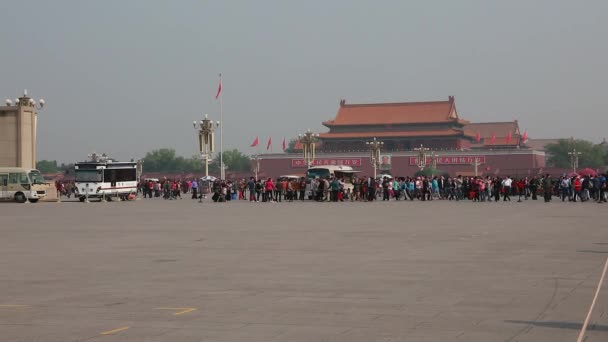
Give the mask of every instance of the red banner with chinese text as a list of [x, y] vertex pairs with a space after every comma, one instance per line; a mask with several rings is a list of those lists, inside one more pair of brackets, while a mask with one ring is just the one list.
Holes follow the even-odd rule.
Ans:
[[[440, 156], [436, 157], [437, 165], [459, 165], [479, 163], [480, 164], [486, 164], [486, 156]], [[409, 157], [409, 165], [418, 165], [418, 157]], [[426, 160], [426, 165], [432, 165], [432, 157], [427, 155]]]
[[[339, 165], [355, 167], [360, 167], [362, 164], [362, 158], [328, 158], [324, 159], [315, 159], [312, 166], [323, 166], [334, 165], [339, 166]], [[306, 163], [304, 159], [291, 159], [292, 168], [305, 168], [307, 167]]]

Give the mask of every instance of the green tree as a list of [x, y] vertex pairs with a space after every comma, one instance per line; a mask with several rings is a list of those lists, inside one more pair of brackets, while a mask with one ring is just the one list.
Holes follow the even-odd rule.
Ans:
[[161, 148], [147, 153], [143, 159], [144, 161], [144, 167], [146, 171], [155, 172], [167, 172], [176, 167], [176, 153], [174, 149], [165, 148]]
[[296, 139], [290, 139], [287, 145], [287, 147], [285, 151], [287, 153], [297, 153], [302, 151], [300, 151], [295, 149], [295, 147], [297, 143], [298, 140]]
[[579, 158], [579, 168], [583, 168], [587, 167], [592, 168], [603, 166], [606, 160], [606, 150], [599, 144], [594, 144], [590, 141], [582, 140], [560, 139], [557, 143], [547, 145], [546, 150], [548, 157], [548, 163], [553, 166], [563, 168], [567, 168], [571, 167], [571, 158], [568, 153], [573, 151], [573, 149], [580, 153]]
[[38, 169], [41, 173], [45, 174], [50, 173], [54, 173], [58, 172], [58, 168], [56, 160], [41, 160], [36, 163], [36, 169]]
[[150, 172], [177, 172], [181, 173], [196, 172], [200, 172], [202, 169], [202, 162], [198, 157], [194, 156], [190, 158], [185, 158], [177, 155], [174, 149], [166, 148], [161, 148], [147, 153], [143, 159], [144, 161], [144, 170]]
[[[223, 161], [226, 166], [228, 170], [237, 171], [251, 171], [251, 161], [249, 157], [245, 155], [237, 149], [233, 149], [231, 150], [224, 151]], [[219, 166], [221, 155], [219, 152], [210, 165], [210, 170], [219, 170]]]
[[[151, 172], [177, 172], [181, 173], [200, 172], [204, 169], [204, 163], [198, 156], [194, 156], [187, 158], [177, 155], [174, 149], [166, 148], [161, 148], [147, 153], [144, 159], [144, 171]], [[228, 170], [239, 171], [251, 171], [251, 162], [249, 158], [237, 149], [224, 151], [224, 162]], [[218, 153], [209, 164], [209, 168], [210, 172], [215, 174], [219, 173], [219, 169], [220, 154]]]
[[65, 176], [74, 176], [75, 174], [74, 163], [64, 164], [63, 162], [59, 167], [59, 171], [63, 172]]

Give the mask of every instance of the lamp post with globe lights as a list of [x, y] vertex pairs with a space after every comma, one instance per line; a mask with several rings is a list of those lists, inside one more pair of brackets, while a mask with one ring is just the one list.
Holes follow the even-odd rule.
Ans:
[[259, 154], [254, 154], [256, 155], [253, 155], [252, 159], [254, 163], [254, 169], [255, 177], [256, 183], [258, 179], [258, 175], [260, 171], [260, 162], [261, 158]]
[[28, 96], [27, 89], [25, 89], [24, 92], [23, 96], [19, 98], [14, 99], [16, 100], [6, 99], [5, 102], [6, 106], [30, 106], [35, 108], [39, 110], [43, 109], [46, 103], [44, 99], [39, 99], [38, 102]]
[[376, 179], [377, 175], [377, 169], [379, 168], [380, 164], [380, 156], [381, 148], [384, 144], [384, 142], [380, 141], [379, 141], [374, 137], [372, 141], [365, 142], [367, 146], [368, 145], [370, 149], [371, 154], [370, 158], [372, 163], [374, 172], [373, 173], [374, 179]]
[[[15, 115], [16, 120], [12, 122], [8, 122], [5, 124], [12, 126], [20, 133], [12, 137], [6, 137], [8, 140], [13, 142], [16, 148], [16, 152], [13, 156], [11, 163], [18, 167], [31, 168], [35, 168], [37, 159], [37, 137], [38, 111], [44, 108], [46, 104], [44, 99], [35, 100], [29, 96], [27, 90], [24, 90], [23, 95], [13, 100], [9, 99], [5, 100], [6, 109]], [[6, 123], [3, 121], [2, 126]]]
[[419, 148], [414, 149], [414, 150], [418, 151], [417, 165], [420, 169], [422, 171], [426, 166], [427, 153], [430, 149], [424, 147], [422, 143]]
[[[206, 113], [203, 120], [193, 122], [193, 127], [198, 133], [198, 146], [201, 157], [204, 161], [205, 169], [205, 177], [209, 176], [209, 162], [211, 155], [215, 150], [214, 139], [214, 122], [208, 118]], [[215, 127], [219, 127], [219, 120], [215, 125]]]
[[309, 129], [303, 134], [299, 134], [298, 136], [302, 144], [303, 150], [304, 160], [308, 168], [312, 167], [315, 159], [315, 152], [316, 144], [319, 134], [315, 134]]
[[582, 156], [582, 152], [576, 150], [576, 148], [573, 148], [572, 150], [568, 152], [568, 154], [570, 158], [571, 166], [573, 170], [573, 173], [576, 173], [576, 171], [579, 165], [579, 158], [581, 154]]

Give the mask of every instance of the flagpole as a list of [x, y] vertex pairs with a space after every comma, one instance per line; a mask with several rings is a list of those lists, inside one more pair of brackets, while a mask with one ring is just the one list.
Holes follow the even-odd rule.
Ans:
[[[224, 129], [223, 120], [223, 92], [224, 91], [220, 90], [220, 166], [221, 170], [220, 175], [221, 180], [225, 180], [225, 170], [223, 160], [223, 127]], [[222, 74], [220, 73], [219, 75], [220, 87], [223, 87], [222, 82]]]

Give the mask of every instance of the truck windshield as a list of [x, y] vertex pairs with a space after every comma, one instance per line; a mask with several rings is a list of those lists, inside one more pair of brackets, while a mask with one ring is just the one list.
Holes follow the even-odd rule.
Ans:
[[76, 170], [75, 173], [75, 181], [78, 182], [101, 182], [102, 180], [102, 170]]
[[37, 171], [32, 171], [29, 173], [29, 177], [33, 185], [34, 184], [44, 184], [45, 182], [43, 177], [40, 172], [36, 170]]

